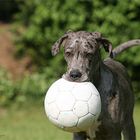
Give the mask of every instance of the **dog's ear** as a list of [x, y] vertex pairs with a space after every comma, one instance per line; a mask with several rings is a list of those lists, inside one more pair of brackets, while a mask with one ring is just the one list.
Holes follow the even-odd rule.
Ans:
[[105, 51], [109, 52], [109, 56], [112, 56], [112, 46], [111, 42], [107, 39], [102, 37], [101, 33], [99, 32], [93, 32], [92, 34], [98, 43], [102, 45], [104, 47]]
[[52, 52], [53, 57], [54, 56], [59, 52], [60, 48], [64, 41], [64, 40], [68, 38], [68, 34], [64, 34], [66, 35], [63, 35], [60, 39], [56, 41], [52, 47], [52, 51], [51, 49]]
[[63, 45], [66, 40], [72, 32], [71, 30], [68, 30], [60, 39], [56, 41], [52, 47], [52, 55], [54, 56], [59, 52], [61, 45]]

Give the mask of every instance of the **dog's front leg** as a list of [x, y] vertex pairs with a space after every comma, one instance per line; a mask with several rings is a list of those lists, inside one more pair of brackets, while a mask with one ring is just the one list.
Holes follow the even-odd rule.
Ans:
[[73, 140], [86, 140], [87, 137], [86, 132], [75, 132], [77, 133], [73, 133]]

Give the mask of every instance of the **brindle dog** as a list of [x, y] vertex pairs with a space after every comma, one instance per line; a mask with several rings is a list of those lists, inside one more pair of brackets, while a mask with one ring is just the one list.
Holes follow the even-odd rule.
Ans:
[[[112, 52], [112, 48], [111, 44], [107, 39], [103, 38], [99, 32], [87, 32], [83, 31], [73, 32], [72, 31], [67, 33], [63, 36], [56, 42], [52, 48], [52, 54], [55, 55], [59, 52], [60, 46], [63, 45], [64, 47], [64, 55], [68, 66], [67, 71], [63, 76], [66, 80], [78, 82], [90, 81], [94, 84], [100, 93], [102, 106], [101, 113], [98, 120], [99, 124], [97, 132], [93, 129], [93, 133], [95, 133], [95, 137], [88, 133], [88, 129], [86, 132], [80, 132], [74, 133], [73, 138], [75, 140], [85, 140], [88, 138], [91, 140], [121, 140], [121, 133], [123, 134], [124, 140], [135, 140], [135, 128], [133, 118], [134, 99], [134, 95], [132, 89], [131, 82], [129, 77], [124, 66], [120, 63], [112, 59], [111, 57], [114, 57], [115, 53]], [[103, 61], [100, 55], [100, 49], [102, 45], [105, 49], [105, 50], [109, 52], [110, 57], [109, 57]]]

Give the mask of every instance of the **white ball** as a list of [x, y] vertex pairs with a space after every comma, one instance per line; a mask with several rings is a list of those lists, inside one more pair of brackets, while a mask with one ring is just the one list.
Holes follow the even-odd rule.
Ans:
[[45, 106], [45, 111], [49, 119], [53, 124], [62, 129], [71, 132], [77, 132], [86, 130], [92, 125], [94, 125], [94, 123], [98, 118], [99, 115], [101, 111], [101, 102], [99, 93], [95, 87], [91, 82], [80, 82], [82, 83], [75, 82], [71, 82], [61, 78], [52, 84], [48, 91], [47, 91], [44, 104]]

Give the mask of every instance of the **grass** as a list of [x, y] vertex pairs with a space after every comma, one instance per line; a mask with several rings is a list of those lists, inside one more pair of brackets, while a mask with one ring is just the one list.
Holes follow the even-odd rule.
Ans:
[[134, 119], [136, 131], [136, 140], [140, 140], [140, 103], [136, 103], [134, 110]]
[[5, 112], [0, 118], [0, 140], [70, 140], [71, 138], [71, 134], [66, 132], [64, 132], [55, 127], [49, 122], [44, 113], [44, 110], [41, 108], [28, 108], [28, 110], [20, 110], [16, 111], [10, 110], [10, 112]]
[[[65, 132], [53, 126], [48, 120], [45, 115], [43, 107], [42, 108], [34, 106], [35, 107], [27, 107], [27, 110], [25, 109], [20, 110], [20, 108], [16, 109], [2, 110], [1, 108], [0, 113], [0, 140], [71, 140], [72, 138], [72, 137], [71, 133]], [[136, 104], [134, 112], [134, 118], [136, 127], [137, 135], [137, 140], [139, 140], [140, 138], [140, 104]]]

